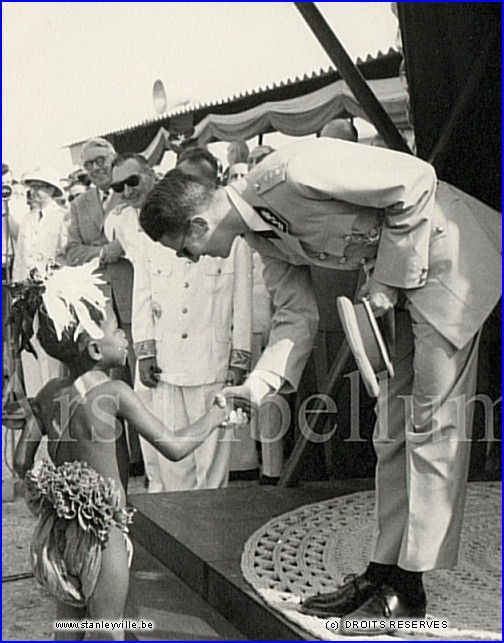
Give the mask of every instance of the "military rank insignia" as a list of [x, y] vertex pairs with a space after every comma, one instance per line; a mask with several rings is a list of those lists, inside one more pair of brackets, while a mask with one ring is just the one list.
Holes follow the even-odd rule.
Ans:
[[255, 210], [262, 219], [269, 225], [281, 232], [287, 234], [289, 233], [289, 226], [288, 222], [278, 215], [266, 207], [262, 206], [253, 206]]

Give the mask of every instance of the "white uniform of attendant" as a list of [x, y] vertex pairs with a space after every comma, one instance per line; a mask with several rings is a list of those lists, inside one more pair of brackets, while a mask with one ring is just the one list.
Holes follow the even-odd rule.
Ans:
[[[31, 269], [35, 267], [44, 275], [46, 264], [52, 259], [64, 263], [64, 250], [67, 242], [68, 230], [67, 212], [52, 201], [50, 204], [41, 210], [30, 210], [21, 221], [18, 234], [13, 266], [13, 281], [23, 280], [28, 277]], [[40, 345], [36, 337], [37, 325], [35, 320], [35, 333], [31, 342], [37, 354], [38, 359], [24, 350], [21, 355], [26, 394], [29, 398], [36, 395], [41, 387], [51, 378], [61, 376], [63, 367], [60, 362], [48, 356]]]
[[[245, 367], [250, 355], [252, 288], [250, 250], [243, 240], [237, 240], [228, 259], [205, 258], [196, 264], [177, 258], [173, 251], [151, 241], [138, 225], [138, 211], [128, 206], [119, 213], [113, 212], [105, 223], [106, 234], [114, 224], [116, 235], [134, 265], [133, 336], [138, 359], [154, 350], [161, 370], [160, 382], [154, 390], [141, 385], [137, 372], [135, 388], [158, 417], [175, 430], [185, 427], [203, 415], [212, 403], [215, 393], [223, 388], [229, 364]], [[181, 462], [170, 462], [142, 440], [142, 446], [150, 491], [168, 491], [222, 487], [227, 485], [232, 435], [218, 430]], [[191, 437], [186, 432], [180, 431], [180, 439]]]

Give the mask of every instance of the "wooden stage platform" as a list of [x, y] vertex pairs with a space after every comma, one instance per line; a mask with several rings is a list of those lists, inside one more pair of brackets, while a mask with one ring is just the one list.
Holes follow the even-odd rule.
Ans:
[[310, 640], [301, 630], [264, 604], [242, 577], [240, 561], [244, 545], [251, 534], [272, 518], [301, 506], [334, 497], [372, 488], [373, 479], [363, 479], [315, 483], [303, 483], [300, 487], [286, 488], [260, 486], [255, 482], [241, 486], [231, 485], [228, 489], [218, 490], [132, 495], [129, 501], [137, 510], [132, 530], [133, 539], [144, 546], [147, 550], [249, 639], [254, 640]]

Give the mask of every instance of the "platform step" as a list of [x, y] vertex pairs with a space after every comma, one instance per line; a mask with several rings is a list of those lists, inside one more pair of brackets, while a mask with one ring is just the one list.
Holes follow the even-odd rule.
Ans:
[[130, 584], [124, 620], [146, 626], [141, 630], [129, 628], [129, 632], [137, 639], [144, 641], [244, 641], [248, 640], [239, 630], [233, 626], [200, 596], [150, 554], [144, 547], [135, 541], [135, 553], [130, 574]]
[[251, 640], [281, 640], [288, 641], [311, 640], [307, 634], [266, 605], [242, 577], [240, 566], [241, 553], [249, 536], [273, 517], [301, 506], [337, 496], [369, 489], [373, 482], [367, 479], [354, 481], [348, 480], [325, 483], [307, 483], [295, 488], [261, 487], [257, 483], [220, 490], [192, 491], [157, 494], [138, 494], [130, 497], [130, 502], [137, 510], [132, 530], [132, 537], [226, 619]]

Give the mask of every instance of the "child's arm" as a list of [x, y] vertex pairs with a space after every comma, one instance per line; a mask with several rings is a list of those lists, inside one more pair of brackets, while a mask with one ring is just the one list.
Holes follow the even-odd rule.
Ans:
[[60, 398], [63, 399], [63, 394], [72, 381], [68, 376], [63, 378], [53, 378], [42, 387], [35, 398], [29, 398], [21, 403], [26, 415], [26, 424], [16, 447], [14, 457], [14, 468], [17, 474], [22, 478], [33, 465], [35, 456], [43, 436], [47, 435], [50, 440], [59, 438], [52, 427], [52, 420], [55, 419], [58, 427], [60, 423]]
[[[118, 395], [118, 415], [126, 420], [140, 435], [146, 439], [163, 455], [173, 461], [177, 461], [185, 457], [206, 440], [210, 434], [229, 418], [223, 397], [221, 407], [215, 403], [210, 408], [203, 416], [190, 426], [192, 436], [197, 436], [190, 440], [174, 434], [170, 427], [165, 426], [160, 420], [149, 411], [135, 392], [124, 382], [114, 381]], [[241, 411], [237, 419], [238, 424], [243, 423]]]
[[43, 425], [37, 413], [37, 402], [31, 401], [30, 406], [33, 413], [28, 414], [25, 426], [15, 449], [13, 465], [16, 473], [22, 480], [27, 472], [32, 467], [36, 453], [40, 444], [43, 434]]

